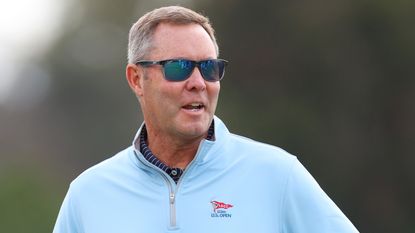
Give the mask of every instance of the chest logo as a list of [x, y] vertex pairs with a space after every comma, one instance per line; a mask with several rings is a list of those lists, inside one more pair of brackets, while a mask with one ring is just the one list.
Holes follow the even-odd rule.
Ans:
[[233, 206], [232, 204], [228, 204], [226, 203], [213, 200], [211, 203], [213, 208], [213, 212], [211, 213], [211, 217], [216, 218], [231, 218], [232, 216], [232, 215], [229, 211]]

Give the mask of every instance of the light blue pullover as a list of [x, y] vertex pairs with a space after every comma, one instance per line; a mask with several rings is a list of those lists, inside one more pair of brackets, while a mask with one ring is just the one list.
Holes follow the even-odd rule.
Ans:
[[[148, 162], [138, 150], [131, 146], [112, 157], [88, 169], [72, 182], [62, 205], [53, 232], [58, 233], [160, 233], [164, 232], [181, 233], [210, 233], [214, 232], [227, 233], [350, 233], [358, 231], [341, 211], [330, 199], [296, 158], [279, 148], [242, 137], [230, 133], [220, 119], [215, 116], [215, 141], [202, 140], [194, 160], [188, 166], [177, 184], [167, 174]], [[134, 141], [139, 137], [140, 129]]]

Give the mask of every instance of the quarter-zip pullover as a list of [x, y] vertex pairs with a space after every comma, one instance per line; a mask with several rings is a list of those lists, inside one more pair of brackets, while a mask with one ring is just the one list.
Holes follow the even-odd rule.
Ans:
[[[145, 159], [143, 155], [132, 146], [85, 171], [72, 182], [63, 203], [53, 233], [148, 233], [174, 232], [181, 233], [209, 233], [213, 232], [234, 233], [252, 232], [269, 233], [347, 233], [358, 232], [352, 224], [324, 192], [295, 156], [289, 154], [282, 149], [230, 133], [220, 119], [215, 117], [215, 141], [202, 140], [195, 157], [176, 184], [173, 179], [159, 168]], [[136, 136], [140, 135], [141, 127]]]

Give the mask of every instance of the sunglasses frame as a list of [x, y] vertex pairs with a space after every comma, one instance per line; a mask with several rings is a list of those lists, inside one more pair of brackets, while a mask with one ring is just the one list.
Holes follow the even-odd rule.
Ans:
[[[222, 80], [224, 76], [225, 72], [225, 67], [227, 66], [228, 62], [227, 60], [221, 59], [209, 59], [197, 61], [195, 61], [187, 59], [169, 59], [165, 60], [156, 61], [146, 60], [142, 60], [135, 63], [136, 65], [140, 65], [144, 67], [147, 67], [155, 65], [161, 65], [163, 68], [163, 74], [165, 79], [169, 81], [178, 82], [187, 80], [191, 75], [196, 67], [198, 68], [200, 73], [204, 80], [211, 82], [214, 82]], [[168, 79], [165, 72], [165, 64], [173, 62], [177, 62], [179, 61], [183, 61], [190, 62], [192, 68], [188, 75], [184, 77], [184, 78], [180, 80]], [[206, 78], [204, 74], [203, 69], [201, 69], [201, 65], [205, 62], [209, 62], [207, 61], [213, 61], [219, 64], [223, 64], [223, 71], [221, 76], [217, 79], [212, 79]]]

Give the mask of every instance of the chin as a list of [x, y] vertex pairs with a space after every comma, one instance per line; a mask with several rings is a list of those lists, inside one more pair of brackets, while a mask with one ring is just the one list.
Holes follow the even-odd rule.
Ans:
[[194, 123], [186, 124], [184, 127], [182, 132], [186, 135], [190, 136], [191, 137], [199, 137], [204, 135], [207, 133], [209, 126], [207, 123], [197, 122], [199, 123]]

